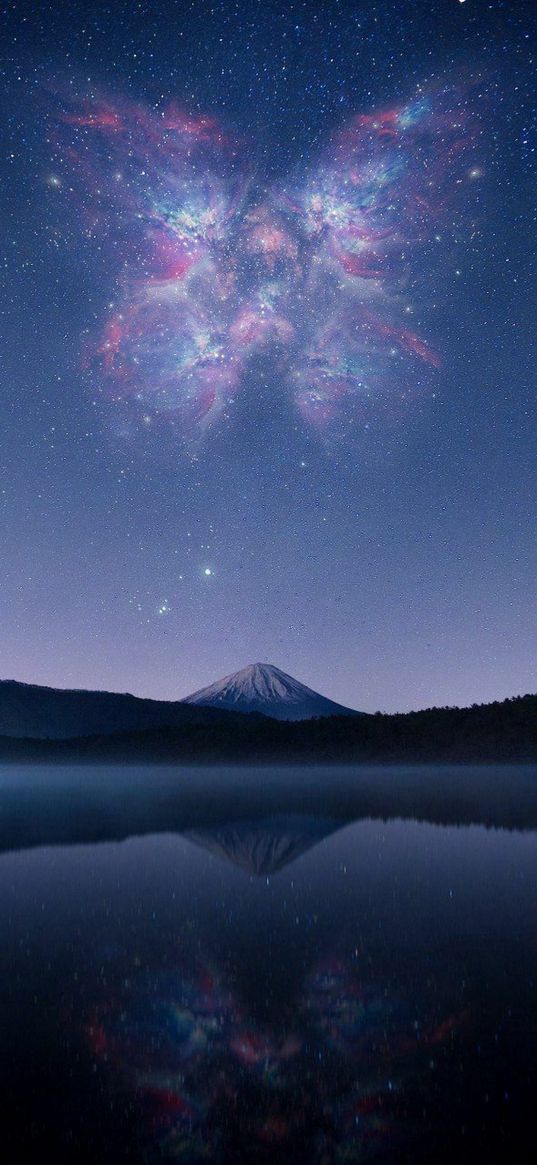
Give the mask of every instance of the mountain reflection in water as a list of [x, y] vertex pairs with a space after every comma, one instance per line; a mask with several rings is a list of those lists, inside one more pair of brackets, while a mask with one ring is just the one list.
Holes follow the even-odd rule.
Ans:
[[[135, 1095], [144, 1116], [144, 1154], [147, 1159], [171, 1159], [194, 1165], [202, 1162], [293, 1161], [323, 1165], [371, 1160], [411, 1143], [418, 1123], [415, 1094], [421, 1077], [429, 1071], [431, 1053], [454, 1039], [470, 1018], [465, 1010], [455, 1015], [417, 1008], [367, 977], [367, 958], [356, 948], [349, 958], [330, 950], [305, 971], [299, 990], [274, 1014], [256, 1020], [214, 963], [203, 963], [198, 955], [188, 964], [178, 949], [173, 972], [153, 968], [131, 974], [114, 993], [97, 1000], [84, 1029], [91, 1052], [115, 1076], [115, 1084]], [[278, 815], [266, 819], [221, 823], [211, 828], [186, 831], [188, 840], [255, 877], [271, 877], [333, 833], [341, 824], [302, 815]], [[427, 1139], [422, 1120], [419, 1137]]]
[[258, 821], [234, 821], [209, 828], [187, 830], [183, 836], [215, 855], [225, 858], [246, 872], [260, 876], [273, 875], [342, 826], [339, 822], [294, 814], [290, 815], [278, 815]]
[[[203, 780], [151, 770], [121, 776], [108, 769], [97, 772], [67, 771], [49, 783], [36, 773], [0, 788], [0, 908], [4, 955], [0, 997], [2, 1036], [0, 1107], [8, 1161], [51, 1159], [58, 1165], [153, 1165], [168, 1161], [222, 1165], [342, 1165], [348, 1162], [417, 1165], [529, 1159], [534, 1127], [537, 933], [534, 890], [537, 875], [536, 782], [533, 770], [311, 773], [205, 774]], [[525, 832], [492, 827], [525, 822]], [[411, 804], [429, 822], [411, 820]]]

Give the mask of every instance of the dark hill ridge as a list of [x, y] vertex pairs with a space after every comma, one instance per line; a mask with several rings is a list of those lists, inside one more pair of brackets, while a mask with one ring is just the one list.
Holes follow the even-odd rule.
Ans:
[[183, 722], [180, 727], [156, 727], [141, 731], [106, 734], [59, 740], [24, 740], [5, 736], [0, 739], [0, 761], [151, 763], [182, 764], [269, 763], [326, 764], [459, 763], [537, 763], [537, 696], [530, 695], [470, 708], [435, 708], [413, 713], [325, 717], [295, 722], [273, 720], [261, 716], [197, 709], [192, 720]]
[[188, 724], [210, 722], [216, 715], [237, 714], [258, 714], [284, 720], [300, 720], [316, 716], [355, 715], [352, 711], [324, 697], [271, 664], [253, 664], [180, 701], [166, 701], [143, 698], [127, 693], [52, 688], [9, 680], [0, 681], [0, 735], [44, 739], [58, 739], [160, 728], [179, 728]]
[[0, 736], [45, 739], [63, 739], [84, 736], [162, 728], [181, 728], [188, 725], [210, 723], [225, 716], [227, 712], [209, 707], [195, 707], [180, 701], [171, 702], [141, 698], [130, 694], [72, 689], [60, 689], [23, 683], [11, 680], [0, 681]]

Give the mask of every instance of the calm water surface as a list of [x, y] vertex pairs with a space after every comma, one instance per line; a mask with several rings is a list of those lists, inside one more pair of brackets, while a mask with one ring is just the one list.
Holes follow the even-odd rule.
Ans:
[[[0, 781], [0, 870], [2, 1070], [2, 1130], [8, 1160], [87, 1162], [281, 1163], [534, 1161], [537, 1022], [536, 831], [500, 828], [501, 806], [509, 823], [521, 802], [537, 809], [537, 775], [481, 770], [476, 777], [483, 820], [495, 819], [495, 827], [464, 821], [476, 817], [476, 793], [465, 800], [461, 792], [475, 774], [429, 773], [417, 802], [422, 820], [413, 820], [405, 802], [409, 771], [377, 778], [394, 784], [394, 819], [370, 815], [372, 773], [358, 797], [356, 774], [287, 773], [242, 775], [236, 787], [226, 776], [192, 774], [187, 787], [173, 774], [64, 771], [61, 776], [4, 769]], [[463, 824], [439, 824], [458, 813]]]

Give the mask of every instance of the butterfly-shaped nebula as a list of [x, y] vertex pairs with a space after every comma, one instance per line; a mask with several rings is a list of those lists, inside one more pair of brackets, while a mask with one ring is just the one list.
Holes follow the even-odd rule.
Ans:
[[241, 391], [255, 391], [255, 377], [246, 374], [259, 352], [274, 357], [286, 394], [304, 421], [321, 430], [348, 433], [368, 427], [379, 411], [422, 392], [441, 362], [436, 350], [410, 327], [404, 290], [425, 258], [433, 235], [453, 216], [463, 179], [475, 161], [476, 131], [456, 90], [447, 87], [396, 108], [354, 117], [329, 141], [318, 162], [271, 188], [259, 184], [250, 166], [248, 147], [227, 135], [213, 118], [190, 117], [175, 106], [154, 110], [127, 101], [83, 100], [61, 113], [56, 130], [57, 150], [69, 172], [69, 186], [81, 195], [83, 225], [97, 239], [101, 231], [109, 248], [113, 305], [95, 344], [92, 363], [112, 399], [138, 418], [172, 417], [193, 432], [228, 414]]

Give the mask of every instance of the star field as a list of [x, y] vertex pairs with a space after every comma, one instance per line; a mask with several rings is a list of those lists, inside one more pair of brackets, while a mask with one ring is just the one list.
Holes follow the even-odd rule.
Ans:
[[535, 13], [531, 4], [450, 0], [431, 3], [72, 5], [6, 5], [2, 65], [4, 140], [2, 294], [4, 425], [0, 482], [3, 535], [3, 675], [35, 682], [118, 689], [174, 698], [263, 657], [346, 705], [390, 709], [490, 699], [535, 689], [535, 370], [534, 350], [537, 105]]

